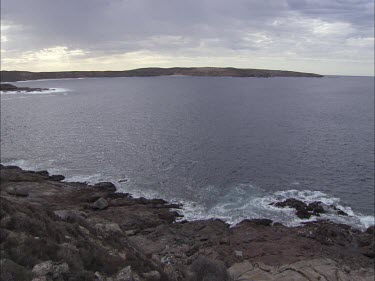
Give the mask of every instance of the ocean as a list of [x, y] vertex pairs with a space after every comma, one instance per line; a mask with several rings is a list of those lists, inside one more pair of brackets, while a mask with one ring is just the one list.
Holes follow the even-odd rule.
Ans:
[[134, 197], [160, 198], [184, 204], [182, 211], [186, 219], [220, 218], [233, 225], [247, 218], [268, 218], [293, 227], [307, 220], [299, 220], [293, 210], [274, 207], [269, 203], [291, 197], [307, 202], [318, 201], [339, 207], [350, 215], [344, 217], [329, 212], [320, 218], [364, 228], [374, 223], [374, 77], [354, 77], [332, 76], [321, 78], [251, 78], [170, 76], [168, 77], [96, 78], [26, 81], [12, 84], [19, 86], [50, 88], [55, 89], [47, 92], [13, 93], [1, 93], [1, 162], [35, 170], [42, 170], [65, 175], [67, 181], [82, 181], [93, 183], [100, 181], [113, 181], [120, 192], [130, 192]]

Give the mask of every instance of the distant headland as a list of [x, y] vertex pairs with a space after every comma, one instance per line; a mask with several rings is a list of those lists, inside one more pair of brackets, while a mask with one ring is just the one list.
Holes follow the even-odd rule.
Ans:
[[213, 76], [236, 77], [324, 77], [321, 75], [312, 73], [278, 70], [252, 69], [242, 69], [229, 67], [225, 68], [211, 67], [174, 67], [172, 68], [143, 68], [121, 71], [72, 71], [50, 72], [9, 71], [1, 71], [1, 82], [9, 82], [30, 80], [47, 79], [81, 78], [108, 77], [141, 77], [164, 76], [171, 76], [175, 75], [188, 76]]

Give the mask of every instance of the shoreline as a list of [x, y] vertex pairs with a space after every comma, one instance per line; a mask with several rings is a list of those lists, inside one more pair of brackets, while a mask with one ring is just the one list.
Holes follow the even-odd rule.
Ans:
[[[245, 220], [233, 227], [218, 219], [194, 221], [176, 221], [179, 215], [175, 210], [181, 207], [177, 204], [171, 204], [161, 199], [134, 198], [129, 194], [116, 193], [116, 187], [111, 183], [100, 183], [92, 185], [80, 183], [63, 182], [64, 177], [60, 175], [51, 175], [46, 171], [25, 171], [18, 167], [1, 165], [1, 192], [2, 214], [1, 218], [2, 256], [2, 267], [4, 272], [23, 273], [26, 280], [59, 269], [63, 280], [80, 280], [78, 276], [90, 278], [100, 275], [101, 280], [123, 280], [118, 277], [126, 271], [129, 276], [138, 276], [139, 280], [186, 280], [195, 274], [194, 270], [202, 264], [220, 269], [232, 276], [234, 281], [240, 275], [244, 278], [259, 280], [272, 280], [281, 274], [287, 275], [289, 281], [296, 272], [285, 268], [299, 268], [301, 280], [319, 268], [325, 268], [324, 272], [316, 273], [316, 278], [334, 272], [351, 280], [374, 280], [374, 226], [362, 232], [349, 226], [322, 221], [308, 223], [298, 227], [289, 227], [264, 219]], [[245, 275], [239, 272], [245, 268], [247, 270]], [[26, 249], [40, 249], [44, 251], [34, 251]], [[40, 267], [49, 268], [42, 272]], [[22, 255], [23, 251], [28, 258]]]
[[[245, 220], [260, 219], [267, 219], [291, 228], [298, 227], [311, 223], [322, 221], [326, 221], [336, 224], [343, 224], [351, 227], [355, 229], [363, 231], [372, 226], [375, 226], [375, 217], [370, 214], [364, 214], [353, 211], [351, 206], [338, 203], [333, 203], [330, 199], [338, 199], [333, 195], [326, 194], [321, 191], [299, 190], [294, 190], [278, 191], [264, 194], [260, 199], [264, 200], [265, 211], [273, 210], [283, 216], [288, 214], [289, 220], [282, 219], [282, 220], [275, 219], [275, 215], [249, 217], [243, 216], [234, 220], [223, 214], [210, 212], [203, 216], [204, 207], [194, 201], [179, 200], [175, 198], [165, 197], [158, 195], [154, 192], [145, 194], [134, 190], [129, 190], [121, 184], [128, 181], [121, 179], [117, 180], [112, 177], [96, 176], [87, 175], [81, 176], [65, 176], [64, 182], [68, 184], [73, 182], [90, 186], [95, 184], [101, 181], [112, 182], [116, 188], [116, 192], [129, 194], [134, 199], [144, 198], [150, 200], [157, 198], [171, 203], [181, 205], [178, 211], [181, 216], [176, 221], [181, 221], [186, 220], [190, 221], [205, 220], [213, 220], [218, 219], [233, 227]], [[50, 173], [64, 174], [64, 171], [59, 169], [51, 169], [39, 166], [30, 165], [19, 163], [25, 160], [1, 162], [0, 165], [5, 166], [16, 166], [26, 171], [32, 171], [45, 170]], [[298, 194], [307, 192], [317, 193], [321, 195], [309, 200]], [[308, 206], [312, 206], [317, 204], [325, 210], [323, 211], [315, 212], [313, 207], [309, 211]], [[281, 204], [289, 199], [296, 199], [296, 204]], [[280, 198], [275, 198], [280, 196], [274, 194], [285, 193], [289, 194]], [[290, 194], [292, 191], [296, 192], [297, 194]], [[301, 212], [298, 216], [298, 208]]]

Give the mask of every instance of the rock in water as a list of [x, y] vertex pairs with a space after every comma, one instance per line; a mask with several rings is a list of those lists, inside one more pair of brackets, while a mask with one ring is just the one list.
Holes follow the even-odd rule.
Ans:
[[308, 205], [305, 203], [297, 199], [293, 198], [289, 198], [281, 202], [277, 202], [272, 204], [273, 205], [284, 208], [284, 207], [288, 207], [296, 209], [296, 215], [301, 219], [308, 219], [313, 215], [318, 216], [322, 213], [326, 213], [320, 201], [316, 201], [311, 203]]
[[343, 216], [347, 216], [349, 215], [345, 212], [341, 210], [339, 210], [338, 209], [337, 214]]
[[316, 201], [311, 203], [307, 206], [307, 210], [313, 212], [314, 215], [318, 215], [324, 213], [325, 213], [325, 211], [320, 201]]
[[116, 192], [114, 191], [116, 191], [116, 187], [113, 183], [109, 182], [100, 182], [92, 186], [95, 188], [106, 189], [108, 191]]
[[54, 181], [61, 181], [65, 179], [65, 176], [61, 175], [53, 175], [49, 177], [49, 180]]
[[302, 210], [297, 210], [296, 213], [297, 217], [301, 219], [309, 219], [311, 217], [311, 213], [310, 213], [305, 209], [300, 209]]
[[293, 208], [297, 210], [299, 210], [307, 208], [307, 205], [303, 202], [294, 198], [289, 198], [282, 202], [279, 202], [275, 203], [275, 206], [280, 207], [288, 207]]
[[49, 175], [48, 171], [44, 170], [40, 170], [42, 171], [36, 171], [35, 173], [44, 177], [47, 177], [48, 179]]

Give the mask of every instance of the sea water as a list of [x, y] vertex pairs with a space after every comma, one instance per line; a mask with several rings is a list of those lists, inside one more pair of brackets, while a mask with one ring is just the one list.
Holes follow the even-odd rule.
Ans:
[[220, 218], [232, 224], [247, 218], [268, 218], [289, 225], [297, 225], [303, 221], [296, 217], [293, 210], [276, 208], [270, 203], [292, 197], [308, 202], [318, 201], [341, 208], [348, 213], [348, 218], [328, 212], [322, 218], [366, 228], [374, 222], [374, 79], [370, 77], [278, 78], [179, 77], [166, 77], [73, 79], [32, 81], [13, 83], [19, 86], [57, 89], [46, 92], [1, 93], [1, 162], [29, 169], [46, 169], [52, 173], [63, 173], [69, 181], [113, 181], [120, 192], [129, 192], [138, 197], [157, 197], [184, 204], [183, 213], [186, 219]]

